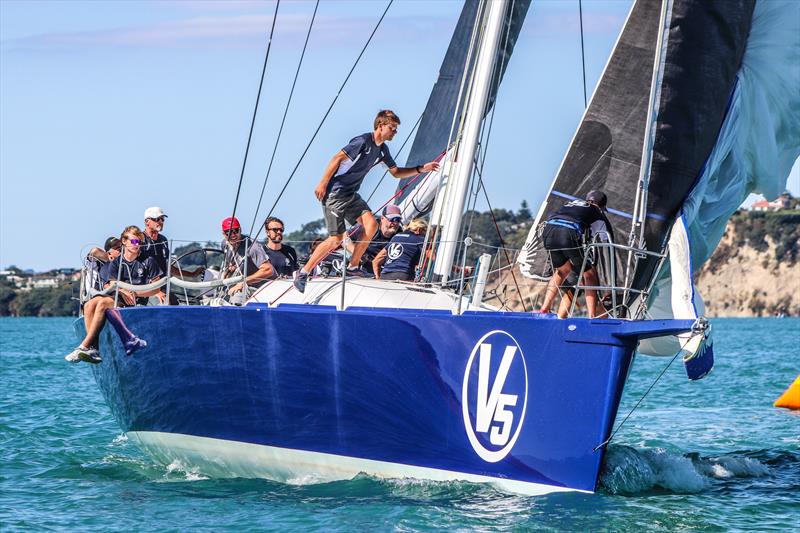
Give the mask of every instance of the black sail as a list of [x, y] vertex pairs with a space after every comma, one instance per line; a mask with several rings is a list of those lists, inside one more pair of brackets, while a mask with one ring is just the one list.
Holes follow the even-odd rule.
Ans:
[[[701, 175], [706, 161], [716, 142], [733, 93], [749, 35], [755, 0], [731, 0], [719, 1], [675, 0], [672, 5], [662, 79], [648, 194], [645, 242], [647, 249], [660, 252], [666, 245], [670, 229], [684, 201]], [[633, 284], [634, 288], [646, 288], [656, 273], [657, 263], [651, 259], [637, 264]]]
[[[634, 5], [586, 111], [537, 218], [537, 225], [566, 203], [576, 198], [583, 198], [590, 190], [602, 189], [608, 197], [609, 217], [618, 239], [624, 238], [631, 226], [645, 133], [661, 5], [660, 0], [638, 0]], [[530, 276], [549, 278], [550, 267], [545, 253], [530, 253], [526, 260], [530, 266]]]
[[[464, 73], [471, 39], [473, 34], [479, 4], [479, 0], [466, 0], [439, 71], [439, 75], [430, 95], [416, 135], [407, 159], [406, 166], [414, 166], [433, 160], [445, 150], [453, 121], [457, 108], [459, 91]], [[527, 0], [513, 0], [509, 5], [509, 12], [506, 17], [506, 26], [501, 38], [504, 45], [496, 62], [503, 67], [497, 69], [490, 94], [487, 114], [495, 99], [500, 81], [508, 64], [531, 2]], [[401, 180], [398, 189], [402, 189], [411, 178]], [[404, 192], [404, 196], [411, 192], [410, 188]], [[457, 124], [460, 117], [456, 117]]]
[[[668, 18], [662, 48], [661, 66], [657, 80], [659, 92], [648, 190], [644, 242], [648, 251], [664, 252], [672, 224], [703, 170], [704, 164], [716, 142], [732, 94], [746, 45], [755, 0], [664, 0]], [[625, 245], [632, 226], [646, 132], [647, 118], [662, 5], [662, 0], [636, 0], [607, 66], [537, 218], [537, 225], [570, 199], [582, 198], [592, 189], [602, 189], [608, 196], [609, 217], [619, 242]], [[531, 249], [533, 238], [529, 237], [525, 256], [520, 261], [527, 276], [546, 278], [550, 274], [546, 256]], [[638, 259], [630, 287], [646, 291], [656, 273], [658, 260]]]

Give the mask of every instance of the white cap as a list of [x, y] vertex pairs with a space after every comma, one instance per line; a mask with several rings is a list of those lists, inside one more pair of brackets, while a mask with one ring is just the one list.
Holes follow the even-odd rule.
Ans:
[[157, 206], [153, 206], [146, 209], [144, 213], [144, 219], [155, 219], [161, 217], [167, 217], [162, 208]]

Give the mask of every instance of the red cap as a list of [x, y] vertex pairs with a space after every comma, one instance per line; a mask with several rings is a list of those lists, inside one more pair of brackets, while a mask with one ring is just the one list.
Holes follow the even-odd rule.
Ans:
[[236, 217], [228, 217], [222, 221], [222, 230], [227, 231], [231, 229], [240, 228], [240, 223]]

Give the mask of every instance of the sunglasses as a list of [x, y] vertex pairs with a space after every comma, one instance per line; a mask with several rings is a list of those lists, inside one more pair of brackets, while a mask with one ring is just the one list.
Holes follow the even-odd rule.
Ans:
[[153, 218], [151, 218], [149, 219], [157, 222], [163, 223], [165, 219], [162, 215], [161, 217]]
[[270, 231], [278, 233], [282, 233], [284, 232], [284, 228], [268, 228], [268, 231]]
[[128, 241], [130, 244], [136, 246], [136, 245], [140, 245], [142, 241], [140, 239], [136, 238], [129, 238]]
[[224, 234], [229, 236], [235, 234], [239, 234], [241, 230], [240, 228], [232, 228], [232, 229], [224, 231]]

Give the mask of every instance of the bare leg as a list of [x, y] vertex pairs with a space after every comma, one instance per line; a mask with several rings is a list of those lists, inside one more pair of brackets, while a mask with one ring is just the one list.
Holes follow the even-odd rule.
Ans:
[[87, 333], [81, 344], [84, 348], [91, 348], [96, 346], [99, 334], [105, 323], [105, 310], [114, 307], [114, 299], [110, 297], [100, 297], [92, 299], [86, 307], [85, 321], [87, 325]]
[[[585, 295], [587, 307], [587, 311], [589, 315], [589, 318], [595, 318], [597, 315], [597, 303], [598, 305], [597, 291], [593, 289], [585, 289]], [[584, 279], [585, 285], [591, 286], [595, 286], [599, 285], [599, 280], [595, 268], [591, 267], [584, 272]]]
[[575, 292], [573, 288], [569, 288], [564, 290], [560, 304], [558, 309], [557, 314], [559, 318], [565, 318], [568, 316], [572, 303]]
[[370, 240], [377, 230], [378, 227], [375, 219], [371, 212], [366, 211], [357, 219], [363, 225], [362, 239], [354, 245], [352, 256], [349, 264], [349, 268], [355, 268], [360, 265], [360, 260], [364, 252], [370, 243]]
[[310, 274], [319, 263], [331, 252], [340, 246], [344, 236], [344, 234], [330, 236], [317, 247], [303, 268], [306, 273]]
[[571, 263], [568, 260], [566, 263], [555, 270], [548, 284], [544, 301], [539, 311], [542, 313], [549, 313], [553, 301], [558, 293], [560, 287], [571, 271], [572, 267]]

